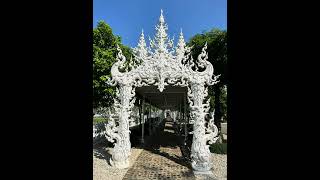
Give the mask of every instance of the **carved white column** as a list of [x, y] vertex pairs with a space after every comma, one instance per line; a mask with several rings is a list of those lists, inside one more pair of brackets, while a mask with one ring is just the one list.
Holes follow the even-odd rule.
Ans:
[[212, 166], [211, 158], [211, 154], [209, 149], [209, 145], [207, 145], [207, 140], [205, 136], [206, 129], [205, 124], [205, 115], [203, 106], [204, 96], [204, 90], [205, 92], [204, 84], [196, 83], [192, 83], [191, 86], [191, 94], [192, 92], [191, 100], [193, 101], [193, 105], [191, 107], [191, 114], [193, 122], [193, 140], [191, 150], [192, 168], [196, 171], [205, 172], [210, 170]]
[[143, 96], [142, 107], [142, 132], [141, 143], [144, 143], [144, 129], [145, 117], [145, 113], [144, 115], [145, 111], [145, 99]]
[[[129, 123], [133, 105], [134, 105], [135, 98], [132, 98], [135, 96], [134, 89], [131, 84], [121, 84], [117, 93], [118, 100], [115, 100], [115, 104], [116, 112], [119, 118], [119, 124], [116, 128], [114, 123], [109, 123], [106, 128], [107, 138], [113, 142], [116, 140], [115, 145], [112, 151], [112, 158], [110, 161], [111, 165], [121, 169], [121, 168], [125, 168], [129, 167], [129, 157], [131, 153], [130, 150], [131, 149], [130, 136]], [[110, 127], [112, 125], [115, 127]]]
[[187, 122], [188, 124], [187, 117], [186, 104], [187, 106], [186, 102], [186, 98], [184, 94], [183, 98], [184, 96], [184, 101], [183, 99], [184, 105], [184, 133], [185, 131], [184, 136], [185, 134], [184, 141], [185, 146], [186, 144], [188, 132], [187, 129]]
[[148, 126], [149, 130], [149, 134], [148, 135], [150, 136], [152, 132], [151, 129], [152, 126], [151, 125], [152, 120], [151, 119], [151, 104], [149, 101], [149, 106], [148, 117], [149, 125]]
[[201, 54], [199, 54], [197, 59], [194, 62], [189, 50], [187, 57], [190, 57], [186, 64], [189, 69], [189, 73], [188, 100], [190, 108], [190, 123], [193, 124], [193, 130], [191, 133], [193, 134], [193, 138], [191, 150], [191, 157], [192, 161], [191, 165], [195, 173], [207, 174], [211, 174], [212, 163], [210, 150], [208, 144], [214, 143], [217, 139], [218, 129], [214, 124], [212, 119], [206, 121], [205, 116], [209, 113], [210, 105], [210, 99], [205, 97], [209, 96], [208, 95], [208, 86], [213, 85], [218, 82], [216, 81], [219, 76], [215, 76], [212, 80], [213, 70], [212, 64], [207, 61], [208, 57], [208, 53], [206, 51], [207, 45], [206, 43], [202, 50]]

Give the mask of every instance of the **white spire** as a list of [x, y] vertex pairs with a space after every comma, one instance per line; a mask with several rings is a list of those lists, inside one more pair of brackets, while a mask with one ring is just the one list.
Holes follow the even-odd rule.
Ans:
[[156, 30], [156, 34], [153, 41], [152, 39], [150, 42], [150, 46], [153, 48], [155, 48], [158, 53], [168, 53], [168, 48], [171, 48], [173, 44], [173, 41], [169, 39], [166, 31], [168, 30], [168, 27], [166, 23], [165, 22], [162, 9], [161, 8], [161, 13], [159, 18], [159, 22], [156, 26], [155, 28]]
[[142, 30], [139, 41], [137, 47], [133, 49], [134, 54], [136, 59], [139, 62], [143, 61], [148, 55], [148, 53], [146, 43], [144, 37], [144, 33], [143, 28]]
[[186, 43], [185, 43], [182, 31], [182, 27], [180, 33], [180, 34], [176, 49], [176, 53], [177, 59], [181, 59], [180, 60], [183, 58], [185, 53], [185, 49]]
[[159, 22], [162, 23], [166, 22], [164, 20], [163, 14], [163, 10], [161, 8], [161, 14], [159, 18]]
[[139, 47], [145, 49], [146, 49], [146, 43], [144, 37], [144, 33], [143, 28], [142, 30], [139, 41], [138, 46]]

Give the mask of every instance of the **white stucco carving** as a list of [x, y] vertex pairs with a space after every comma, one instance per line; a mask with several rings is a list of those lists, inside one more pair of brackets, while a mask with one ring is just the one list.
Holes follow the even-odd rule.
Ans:
[[118, 48], [117, 62], [113, 65], [111, 70], [112, 78], [108, 80], [109, 84], [114, 86], [118, 85], [119, 91], [114, 101], [116, 110], [115, 112], [119, 117], [119, 125], [112, 119], [106, 127], [106, 136], [112, 143], [115, 139], [115, 147], [112, 156], [112, 164], [120, 168], [128, 167], [128, 158], [130, 154], [129, 125], [131, 110], [133, 106], [136, 87], [149, 86], [156, 86], [161, 93], [168, 85], [188, 87], [188, 101], [191, 108], [191, 122], [194, 126], [193, 132], [193, 140], [191, 152], [192, 166], [195, 171], [209, 171], [212, 166], [210, 159], [210, 152], [207, 143], [211, 143], [215, 142], [218, 131], [217, 127], [213, 124], [213, 120], [206, 122], [205, 117], [208, 113], [209, 109], [208, 89], [207, 86], [213, 85], [218, 82], [218, 76], [213, 75], [214, 71], [212, 64], [208, 61], [207, 44], [203, 48], [201, 53], [195, 61], [193, 59], [191, 55], [191, 47], [187, 47], [181, 30], [178, 42], [176, 47], [174, 47], [173, 39], [169, 39], [167, 32], [168, 27], [165, 22], [162, 10], [159, 19], [159, 23], [155, 26], [156, 32], [155, 37], [149, 41], [151, 46], [147, 47], [144, 36], [144, 32], [142, 31], [137, 47], [133, 49], [134, 56], [128, 63], [119, 46]]

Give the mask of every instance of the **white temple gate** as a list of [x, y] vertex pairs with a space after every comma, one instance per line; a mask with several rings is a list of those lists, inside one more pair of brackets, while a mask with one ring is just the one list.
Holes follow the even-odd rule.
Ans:
[[135, 92], [136, 88], [148, 86], [156, 86], [160, 93], [168, 86], [187, 87], [187, 98], [190, 109], [190, 119], [189, 123], [193, 125], [193, 137], [191, 151], [192, 167], [194, 171], [206, 173], [210, 171], [212, 164], [209, 146], [217, 140], [218, 129], [214, 124], [212, 119], [206, 122], [205, 117], [209, 112], [210, 105], [208, 95], [208, 86], [216, 84], [219, 76], [212, 75], [214, 70], [212, 65], [208, 60], [208, 55], [206, 51], [207, 43], [203, 48], [201, 53], [195, 61], [193, 59], [191, 55], [191, 47], [187, 47], [181, 30], [178, 42], [176, 47], [173, 46], [173, 39], [169, 39], [166, 32], [168, 27], [165, 23], [162, 10], [159, 21], [155, 28], [156, 32], [154, 39], [150, 39], [150, 47], [146, 46], [143, 30], [137, 47], [133, 49], [134, 57], [128, 62], [118, 46], [117, 62], [112, 67], [111, 71], [112, 77], [108, 81], [109, 85], [117, 86], [116, 98], [114, 100], [115, 113], [119, 118], [117, 125], [114, 119], [110, 118], [109, 122], [106, 126], [106, 135], [109, 141], [116, 142], [112, 154], [111, 164], [116, 167], [121, 168], [125, 168], [129, 166], [129, 158], [131, 149], [129, 123], [131, 120], [131, 115], [135, 100]]

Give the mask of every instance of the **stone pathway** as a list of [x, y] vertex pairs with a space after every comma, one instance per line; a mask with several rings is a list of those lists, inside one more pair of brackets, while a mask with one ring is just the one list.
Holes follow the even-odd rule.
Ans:
[[109, 161], [111, 157], [110, 151], [112, 148], [94, 147], [93, 156], [93, 180], [120, 180], [124, 179], [127, 180], [172, 179], [183, 179], [206, 180], [227, 180], [227, 155], [223, 154], [218, 154], [212, 153], [213, 166], [212, 175], [206, 176], [193, 175], [192, 170], [188, 161], [182, 153], [180, 148], [184, 138], [174, 133], [173, 121], [165, 121], [157, 128], [158, 132], [154, 135], [145, 137], [145, 147], [138, 146], [134, 146], [131, 150], [130, 163], [130, 167], [126, 169], [119, 169], [110, 166]]
[[[109, 163], [111, 156], [110, 152], [111, 148], [102, 148], [98, 149], [94, 149], [93, 154], [93, 180], [122, 180], [126, 173], [128, 169], [118, 169], [114, 167], [112, 167]], [[130, 163], [130, 167], [133, 164], [143, 150], [144, 149], [132, 148], [131, 150]]]
[[155, 134], [147, 139], [144, 149], [136, 160], [135, 164], [129, 169], [123, 179], [126, 180], [152, 179], [195, 179], [190, 166], [188, 162], [183, 157], [179, 146], [182, 142], [182, 138], [174, 134], [173, 121], [166, 121], [164, 126]]

